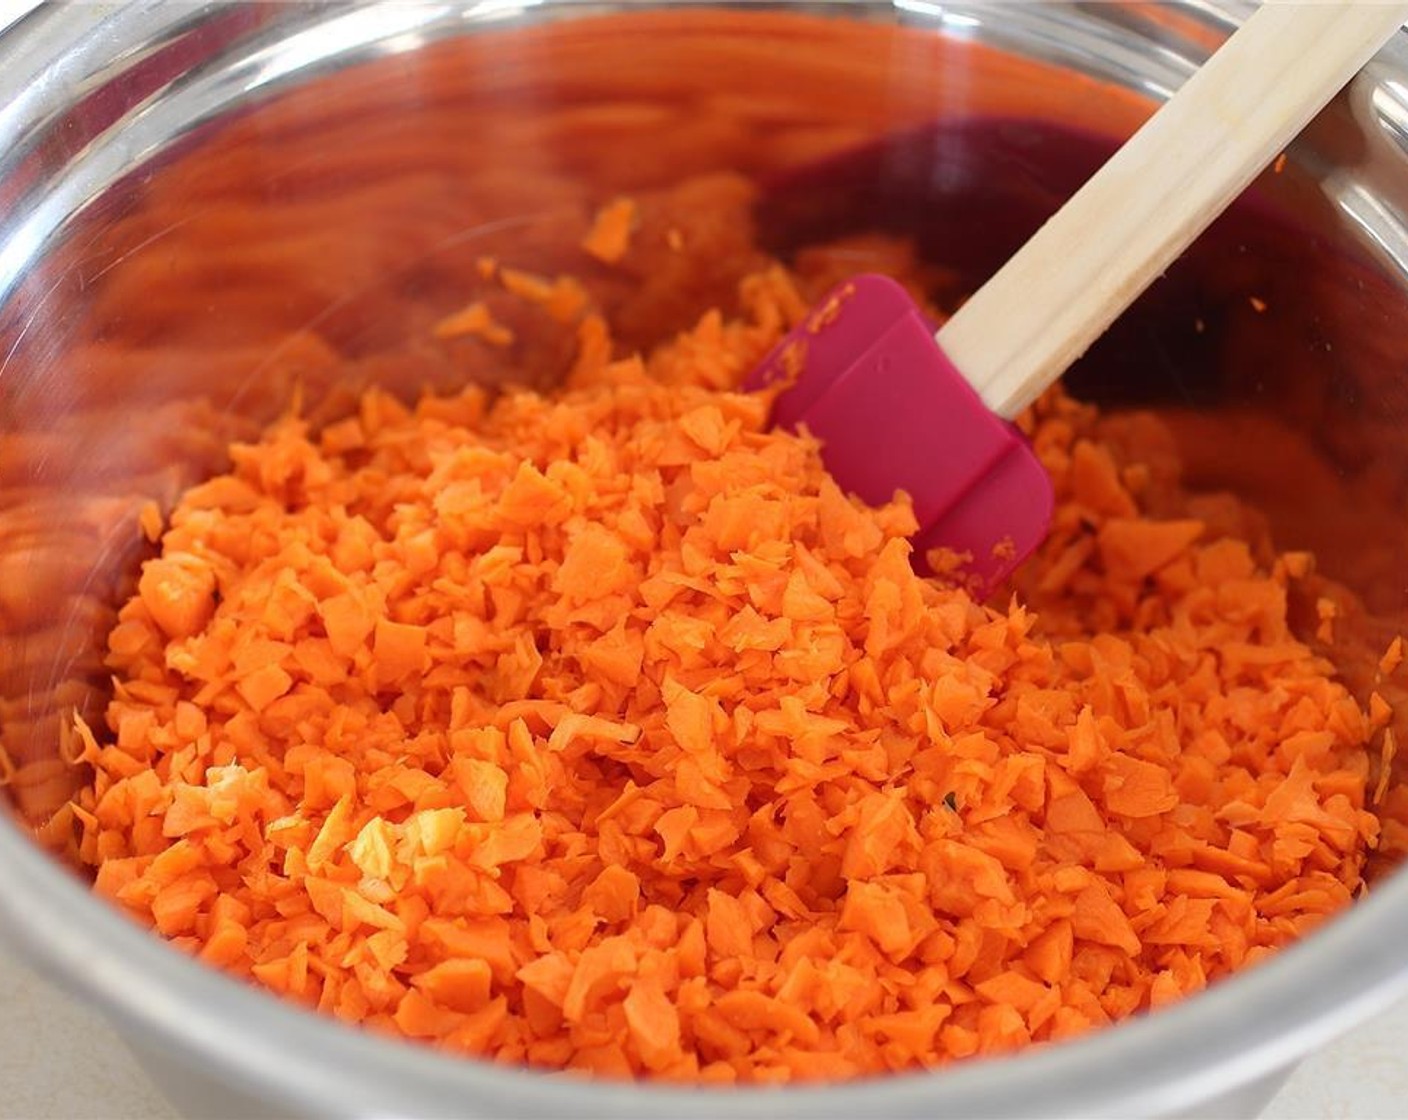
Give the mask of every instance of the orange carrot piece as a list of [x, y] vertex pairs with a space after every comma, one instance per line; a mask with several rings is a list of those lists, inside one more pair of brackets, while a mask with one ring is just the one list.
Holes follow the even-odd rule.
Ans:
[[626, 1023], [643, 1062], [652, 1070], [662, 1070], [681, 1057], [680, 1041], [681, 1034], [679, 1014], [667, 995], [656, 982], [642, 979], [633, 983], [623, 1002]]
[[1097, 535], [1099, 552], [1106, 571], [1112, 579], [1135, 581], [1143, 579], [1171, 562], [1203, 534], [1205, 525], [1198, 521], [1155, 522], [1125, 518], [1114, 518], [1105, 522]]
[[438, 1005], [456, 1011], [468, 1013], [478, 1011], [488, 1004], [492, 990], [492, 973], [487, 963], [481, 960], [452, 959], [443, 961], [419, 974], [413, 982], [429, 1000]]
[[602, 207], [597, 213], [591, 228], [583, 242], [583, 247], [586, 252], [604, 263], [613, 264], [621, 260], [628, 248], [637, 214], [637, 206], [634, 200], [627, 198], [618, 198]]
[[203, 628], [213, 612], [215, 604], [216, 579], [214, 571], [196, 556], [180, 553], [169, 553], [145, 563], [138, 585], [138, 595], [152, 617], [169, 639], [188, 638]]
[[433, 328], [433, 333], [436, 338], [444, 340], [466, 337], [478, 338], [492, 346], [503, 348], [512, 344], [515, 336], [512, 330], [496, 320], [484, 302], [477, 301], [437, 322]]

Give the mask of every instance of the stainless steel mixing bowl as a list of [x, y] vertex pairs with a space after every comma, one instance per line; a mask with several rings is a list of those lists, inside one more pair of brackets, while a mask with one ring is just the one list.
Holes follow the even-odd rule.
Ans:
[[[100, 701], [102, 637], [143, 548], [135, 511], [217, 464], [224, 444], [281, 406], [294, 379], [331, 410], [354, 376], [417, 388], [422, 374], [405, 341], [455, 301], [455, 281], [488, 249], [550, 261], [552, 215], [614, 191], [643, 189], [723, 168], [769, 177], [908, 127], [947, 122], [928, 142], [876, 147], [863, 175], [761, 214], [764, 235], [782, 252], [810, 232], [880, 219], [920, 234], [926, 249], [975, 283], [1226, 34], [1245, 6], [942, 2], [659, 5], [482, 1], [442, 3], [62, 6], [40, 9], [0, 36], [0, 738], [14, 767], [0, 824], [0, 931], [54, 979], [107, 1010], [181, 1108], [204, 1114], [771, 1116], [1233, 1115], [1254, 1113], [1300, 1056], [1408, 991], [1408, 883], [1387, 868], [1372, 896], [1299, 946], [1185, 1004], [1079, 1041], [941, 1072], [829, 1087], [709, 1092], [569, 1080], [465, 1061], [361, 1035], [206, 971], [106, 909], [11, 817], [41, 820], [68, 792], [59, 749], [62, 714]], [[1408, 463], [1408, 47], [1393, 43], [1256, 188], [1072, 375], [1077, 390], [1105, 401], [1160, 407], [1187, 436], [1191, 482], [1240, 490], [1265, 508], [1285, 545], [1315, 547], [1329, 571], [1357, 589], [1388, 631], [1405, 615]]]

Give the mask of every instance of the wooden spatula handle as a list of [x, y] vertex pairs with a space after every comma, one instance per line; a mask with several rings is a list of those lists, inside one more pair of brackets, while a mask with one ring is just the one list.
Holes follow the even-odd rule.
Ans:
[[1012, 418], [1053, 382], [1291, 140], [1408, 18], [1408, 1], [1351, 0], [1347, 3], [1267, 0], [1185, 84], [938, 333], [939, 346], [997, 414]]

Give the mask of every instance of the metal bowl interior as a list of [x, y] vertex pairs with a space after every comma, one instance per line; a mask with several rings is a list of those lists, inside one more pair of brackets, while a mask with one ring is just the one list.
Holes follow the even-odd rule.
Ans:
[[[613, 195], [725, 170], [792, 187], [766, 197], [757, 214], [760, 236], [782, 255], [819, 233], [878, 226], [916, 234], [922, 249], [975, 287], [1226, 33], [1240, 9], [958, 4], [623, 5], [483, 2], [460, 5], [265, 5], [42, 9], [0, 38], [9, 71], [0, 85], [0, 663], [0, 743], [14, 768], [7, 789], [16, 817], [40, 820], [70, 792], [57, 729], [69, 710], [95, 711], [105, 692], [101, 644], [143, 552], [137, 510], [218, 467], [227, 444], [280, 412], [294, 383], [327, 416], [371, 377], [411, 394], [446, 372], [406, 358], [429, 322], [452, 307], [485, 252], [549, 270], [568, 250], [554, 221]], [[1366, 603], [1365, 625], [1388, 636], [1405, 625], [1408, 473], [1408, 238], [1402, 217], [1408, 202], [1408, 50], [1396, 43], [1298, 141], [1282, 174], [1267, 175], [1071, 374], [1074, 391], [1108, 405], [1157, 407], [1182, 436], [1190, 484], [1241, 493], [1265, 509], [1284, 547], [1307, 547]], [[715, 1114], [721, 1098], [661, 1088], [566, 1082], [368, 1039], [208, 973], [109, 912], [0, 814], [0, 926], [64, 982], [102, 1003], [141, 1044], [281, 1108], [316, 1114]], [[1316, 1044], [1408, 989], [1408, 962], [1391, 935], [1408, 917], [1408, 885], [1386, 869], [1374, 896], [1301, 946], [1185, 1005], [1076, 1043], [944, 1072], [832, 1088], [730, 1092], [726, 1107], [752, 1114], [1158, 1114], [1187, 1109], [1282, 1068]], [[858, 148], [871, 154], [848, 181], [796, 179], [797, 172]]]

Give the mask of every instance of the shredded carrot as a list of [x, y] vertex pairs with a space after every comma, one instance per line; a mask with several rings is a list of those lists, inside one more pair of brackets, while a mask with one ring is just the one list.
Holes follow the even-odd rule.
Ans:
[[489, 310], [482, 302], [476, 301], [460, 311], [446, 317], [434, 326], [434, 333], [437, 338], [450, 339], [469, 336], [479, 338], [493, 346], [504, 347], [510, 345], [514, 339], [513, 331], [495, 320]]
[[627, 252], [637, 215], [637, 204], [631, 198], [619, 198], [601, 208], [598, 212], [592, 226], [582, 244], [583, 250], [604, 263], [613, 264], [621, 260]]
[[139, 511], [138, 517], [139, 527], [148, 542], [155, 543], [160, 539], [163, 525], [163, 520], [159, 506], [155, 501], [149, 500], [143, 503]]
[[499, 268], [496, 276], [507, 291], [524, 300], [541, 305], [559, 322], [572, 322], [579, 316], [588, 303], [588, 296], [579, 281], [571, 277], [558, 277], [552, 281], [522, 270], [507, 268]]
[[1338, 614], [1338, 608], [1334, 600], [1327, 597], [1320, 597], [1315, 604], [1319, 624], [1316, 631], [1316, 639], [1322, 643], [1331, 644], [1335, 639], [1335, 631], [1334, 624]]
[[1392, 640], [1382, 656], [1378, 664], [1379, 673], [1385, 677], [1393, 674], [1402, 663], [1404, 658], [1403, 641], [1402, 636], [1395, 636]]
[[[1001, 594], [985, 605], [953, 578], [919, 578], [911, 565], [909, 499], [870, 509], [837, 489], [812, 438], [768, 427], [768, 398], [734, 386], [805, 315], [805, 279], [769, 263], [740, 286], [736, 313], [700, 307], [697, 325], [641, 356], [620, 347], [611, 310], [571, 277], [548, 280], [486, 260], [480, 273], [575, 329], [580, 347], [568, 382], [555, 393], [471, 388], [411, 405], [372, 387], [350, 415], [320, 429], [291, 413], [230, 454], [231, 470], [181, 497], [109, 639], [114, 688], [99, 737], [75, 732], [70, 753], [87, 782], [65, 810], [99, 893], [210, 964], [351, 1023], [466, 1053], [547, 1068], [713, 1084], [853, 1077], [1061, 1040], [1187, 996], [1293, 940], [1353, 900], [1380, 823], [1368, 808], [1371, 736], [1381, 734], [1379, 800], [1395, 747], [1385, 699], [1361, 703], [1292, 623], [1291, 591], [1312, 569], [1303, 554], [1269, 560], [1166, 491], [1136, 453], [1155, 420], [1106, 417], [1054, 390], [1023, 419], [1060, 498], [1050, 539]], [[612, 203], [587, 239], [603, 259], [622, 251], [636, 209]], [[435, 332], [490, 331], [474, 304]], [[1323, 642], [1336, 611], [1318, 610]]]
[[1388, 791], [1393, 775], [1393, 763], [1397, 754], [1396, 740], [1392, 727], [1384, 728], [1381, 741], [1381, 752], [1379, 762], [1379, 775], [1370, 803], [1377, 805], [1382, 803]]

